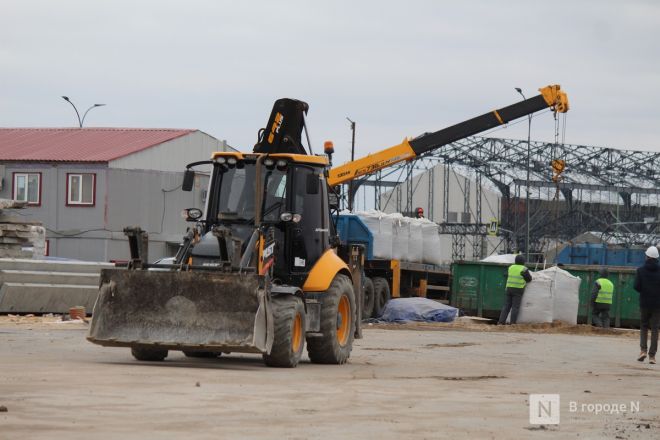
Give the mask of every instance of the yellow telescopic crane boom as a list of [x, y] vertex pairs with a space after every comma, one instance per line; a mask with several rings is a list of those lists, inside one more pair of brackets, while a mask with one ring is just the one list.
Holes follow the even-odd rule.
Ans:
[[541, 94], [503, 108], [495, 110], [485, 114], [435, 132], [426, 134], [411, 140], [405, 139], [402, 143], [334, 168], [329, 171], [328, 184], [334, 186], [377, 171], [403, 161], [409, 160], [455, 141], [471, 136], [536, 112], [549, 108], [556, 112], [563, 113], [568, 111], [569, 105], [566, 93], [561, 90], [559, 85], [550, 85], [539, 90]]

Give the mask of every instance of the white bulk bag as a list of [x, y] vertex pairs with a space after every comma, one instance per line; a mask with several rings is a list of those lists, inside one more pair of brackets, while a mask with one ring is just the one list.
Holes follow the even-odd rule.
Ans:
[[531, 323], [551, 323], [553, 320], [553, 312], [554, 307], [553, 303], [552, 286], [553, 282], [551, 278], [539, 272], [535, 273], [531, 272], [533, 280], [527, 284], [522, 299], [517, 321], [518, 324]]
[[438, 232], [438, 225], [435, 223], [426, 219], [420, 219], [419, 222], [421, 226], [423, 245], [423, 262], [425, 263], [438, 265], [442, 264], [442, 254], [441, 250], [442, 246]]
[[549, 277], [553, 281], [552, 285], [553, 301], [553, 320], [559, 320], [569, 324], [576, 325], [579, 305], [579, 291], [581, 279], [558, 267], [552, 267], [539, 272]]
[[422, 230], [422, 223], [418, 219], [410, 218], [408, 219], [409, 231], [408, 257], [408, 261], [415, 262], [422, 262], [424, 255], [424, 244]]
[[394, 213], [387, 216], [392, 219], [393, 225], [393, 235], [392, 258], [397, 260], [408, 261], [410, 260], [408, 245], [409, 246], [410, 231], [408, 221], [409, 220], [399, 213]]
[[356, 213], [369, 229], [373, 236], [373, 257], [383, 259], [392, 259], [392, 253], [393, 227], [392, 220], [385, 213], [375, 210], [371, 210]]

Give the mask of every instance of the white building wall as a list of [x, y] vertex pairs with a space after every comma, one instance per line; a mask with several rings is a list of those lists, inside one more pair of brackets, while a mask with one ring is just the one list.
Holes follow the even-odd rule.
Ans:
[[[481, 217], [477, 219], [476, 205], [477, 198], [476, 181], [460, 174], [450, 167], [439, 165], [412, 178], [413, 195], [412, 208], [422, 207], [427, 218], [437, 223], [454, 222], [484, 223], [488, 223], [493, 219], [500, 220], [501, 198], [499, 193], [482, 184], [481, 193]], [[407, 200], [407, 186], [409, 182], [401, 182], [400, 186], [381, 195], [381, 210], [390, 213], [405, 209]], [[451, 263], [452, 251], [452, 237], [448, 235], [441, 235], [443, 261]], [[500, 237], [486, 237], [483, 252], [487, 255], [499, 252]], [[445, 169], [449, 174], [448, 211], [456, 214], [456, 219], [446, 219], [444, 211], [444, 200]], [[465, 245], [465, 259], [470, 260], [481, 257], [472, 254], [472, 241], [474, 237], [468, 235]], [[469, 186], [469, 204], [465, 204]], [[428, 191], [432, 182], [432, 192]]]
[[144, 150], [109, 162], [109, 168], [133, 170], [152, 170], [181, 172], [185, 164], [195, 161], [210, 159], [212, 152], [232, 150], [224, 140], [219, 140], [198, 130], [188, 134]]

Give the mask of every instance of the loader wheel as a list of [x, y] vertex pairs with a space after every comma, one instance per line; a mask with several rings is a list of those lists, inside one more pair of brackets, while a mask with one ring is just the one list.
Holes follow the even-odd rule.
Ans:
[[375, 294], [374, 285], [370, 278], [365, 278], [364, 291], [364, 297], [362, 313], [362, 319], [369, 319], [372, 315], [374, 307], [375, 298]]
[[270, 354], [264, 354], [263, 357], [265, 364], [272, 367], [280, 367], [289, 368], [296, 367], [303, 353], [305, 329], [306, 329], [306, 320], [305, 309], [302, 300], [298, 297], [287, 295], [272, 298], [272, 306], [274, 322], [274, 335], [273, 344]]
[[218, 357], [222, 354], [221, 352], [199, 351], [183, 351], [183, 352], [186, 357], [195, 358], [214, 358]]
[[391, 297], [389, 285], [386, 279], [379, 277], [373, 278], [374, 290], [374, 294], [375, 298], [373, 316], [377, 318], [382, 315], [385, 305], [389, 301]]
[[162, 361], [166, 358], [168, 354], [168, 350], [164, 349], [160, 349], [137, 347], [132, 347], [131, 352], [135, 359], [141, 361]]
[[351, 280], [346, 275], [337, 274], [329, 288], [322, 296], [321, 305], [320, 332], [322, 336], [318, 337], [314, 336], [307, 338], [307, 347], [310, 360], [315, 363], [330, 364], [342, 364], [346, 362], [351, 353], [356, 324], [356, 312], [355, 297]]

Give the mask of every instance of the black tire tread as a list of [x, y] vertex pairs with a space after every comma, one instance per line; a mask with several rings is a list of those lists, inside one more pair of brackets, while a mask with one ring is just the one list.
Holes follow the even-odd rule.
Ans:
[[[306, 319], [303, 302], [300, 298], [288, 295], [283, 295], [272, 299], [272, 306], [274, 321], [274, 334], [273, 345], [270, 354], [264, 354], [263, 358], [266, 365], [271, 367], [288, 368], [296, 367], [303, 353], [304, 342], [304, 334], [306, 326]], [[295, 354], [292, 350], [293, 328], [293, 322], [297, 313], [301, 313], [302, 319], [302, 339], [300, 348]]]
[[375, 300], [375, 290], [373, 282], [370, 278], [365, 278], [364, 293], [364, 298], [362, 312], [362, 320], [367, 319], [371, 317], [373, 313]]
[[186, 357], [195, 358], [215, 358], [220, 356], [222, 352], [200, 351], [186, 351], [184, 350], [183, 352]]
[[374, 286], [374, 295], [375, 297], [373, 313], [373, 317], [377, 318], [377, 317], [381, 316], [386, 303], [391, 299], [391, 297], [389, 285], [386, 279], [381, 277], [374, 277], [372, 279]]
[[[337, 274], [329, 288], [322, 297], [321, 314], [321, 329], [322, 337], [311, 337], [307, 338], [307, 347], [309, 358], [313, 363], [326, 364], [342, 364], [347, 361], [351, 353], [355, 330], [356, 322], [356, 314], [355, 297], [352, 283], [349, 277], [343, 274]], [[339, 301], [343, 293], [348, 296], [352, 314], [352, 321], [349, 331], [349, 338], [344, 346], [340, 346], [336, 338], [337, 316]]]
[[162, 361], [166, 358], [168, 354], [168, 350], [164, 349], [153, 348], [139, 347], [132, 347], [131, 352], [133, 356], [136, 360], [143, 361]]

